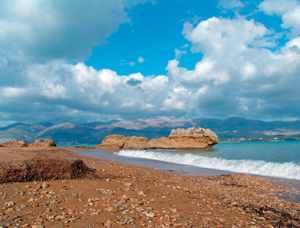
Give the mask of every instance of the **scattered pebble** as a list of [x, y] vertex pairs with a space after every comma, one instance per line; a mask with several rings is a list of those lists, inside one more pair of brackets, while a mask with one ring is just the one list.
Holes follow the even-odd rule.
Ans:
[[88, 158], [85, 158], [86, 164], [93, 164], [101, 178], [89, 180], [58, 180], [52, 181], [4, 184], [0, 184], [0, 224], [4, 227], [35, 228], [52, 227], [174, 227], [300, 227], [300, 205], [296, 203], [290, 203], [284, 200], [274, 197], [280, 190], [283, 198], [292, 199], [298, 194], [297, 190], [286, 191], [273, 184], [272, 180], [240, 174], [218, 176], [214, 177], [201, 177], [183, 176], [176, 174], [167, 174], [141, 167], [136, 167]]

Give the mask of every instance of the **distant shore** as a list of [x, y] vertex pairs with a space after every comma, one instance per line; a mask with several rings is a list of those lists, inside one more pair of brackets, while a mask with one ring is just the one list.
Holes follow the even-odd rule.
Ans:
[[[144, 226], [155, 227], [171, 226], [176, 227], [230, 227], [235, 226], [247, 227], [254, 226], [258, 227], [277, 226], [287, 227], [292, 225], [300, 226], [300, 217], [297, 213], [300, 209], [300, 203], [291, 203], [273, 196], [280, 193], [284, 197], [292, 196], [295, 192], [282, 190], [275, 184], [274, 180], [239, 174], [235, 174], [216, 176], [184, 176], [177, 173], [171, 174], [139, 166], [135, 166], [79, 155], [73, 152], [74, 148], [0, 148], [0, 161], [14, 161], [30, 159], [38, 157], [68, 159], [82, 159], [87, 166], [95, 169], [99, 178], [88, 180], [55, 180], [43, 182], [9, 183], [0, 184], [0, 203], [2, 207], [0, 211], [0, 225], [7, 227], [17, 226], [22, 227], [55, 227], [60, 226], [83, 227], [140, 227]], [[95, 150], [86, 150], [86, 153], [92, 152]]]

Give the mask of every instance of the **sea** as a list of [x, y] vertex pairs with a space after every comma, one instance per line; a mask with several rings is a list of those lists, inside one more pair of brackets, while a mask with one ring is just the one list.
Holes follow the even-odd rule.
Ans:
[[86, 156], [90, 156], [112, 161], [121, 162], [127, 164], [149, 167], [163, 171], [192, 175], [215, 175], [233, 173], [242, 173], [275, 178], [279, 178], [295, 180], [300, 180], [300, 141], [274, 141], [272, 142], [246, 142], [220, 143], [209, 150], [123, 150], [119, 151], [105, 150], [75, 150], [79, 153]]

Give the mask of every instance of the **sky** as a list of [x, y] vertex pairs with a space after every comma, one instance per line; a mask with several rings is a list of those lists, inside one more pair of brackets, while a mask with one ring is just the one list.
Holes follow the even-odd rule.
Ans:
[[102, 0], [0, 0], [0, 127], [16, 122], [32, 123], [72, 121], [78, 123], [116, 119], [132, 119], [165, 116], [177, 118], [225, 118], [233, 116], [264, 120], [300, 120], [300, 1], [293, 0]]

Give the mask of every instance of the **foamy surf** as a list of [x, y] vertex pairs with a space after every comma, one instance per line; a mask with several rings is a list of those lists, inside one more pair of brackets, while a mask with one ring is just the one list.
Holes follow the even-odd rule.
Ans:
[[262, 161], [244, 160], [234, 160], [224, 159], [213, 157], [202, 156], [189, 153], [181, 154], [167, 153], [155, 151], [147, 150], [123, 150], [116, 153], [118, 155], [123, 156], [140, 158], [149, 159], [179, 164], [219, 170], [250, 174], [266, 176], [282, 178], [300, 180], [300, 166], [296, 164], [291, 162], [285, 163], [278, 163]]

